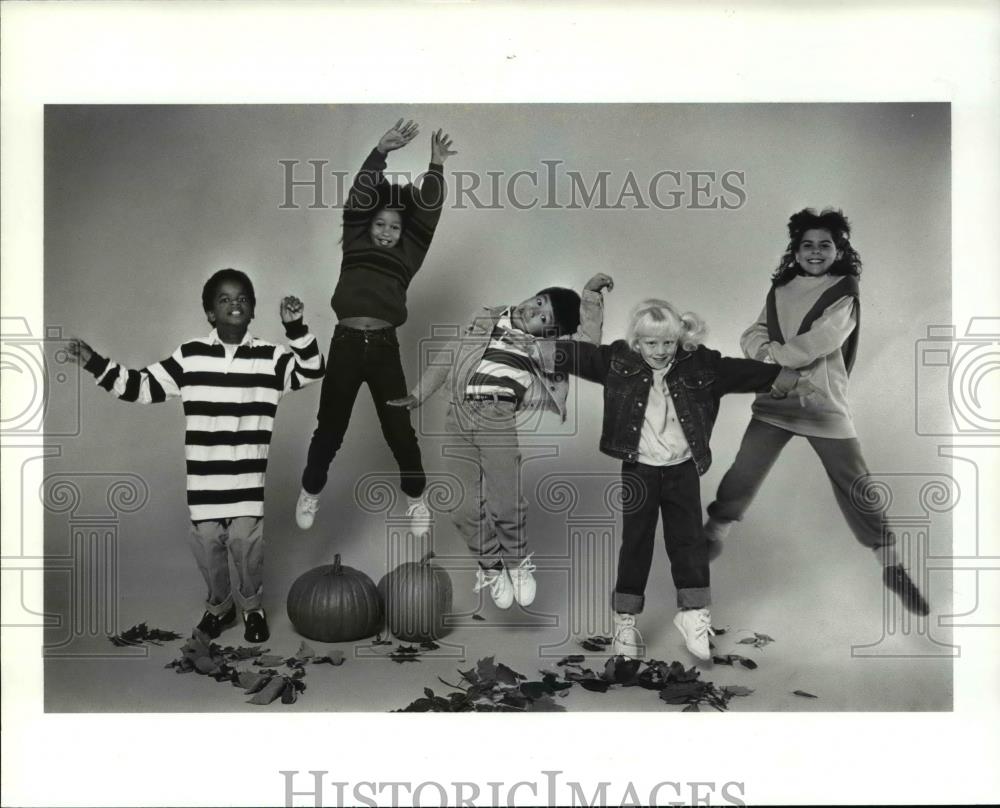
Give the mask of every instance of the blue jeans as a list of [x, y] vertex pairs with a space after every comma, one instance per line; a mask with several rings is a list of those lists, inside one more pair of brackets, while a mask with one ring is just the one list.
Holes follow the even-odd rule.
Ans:
[[616, 612], [639, 614], [644, 606], [644, 594], [651, 566], [658, 520], [662, 516], [664, 538], [679, 608], [702, 608], [710, 605], [710, 587], [707, 543], [702, 534], [700, 488], [699, 476], [693, 459], [673, 466], [652, 466], [639, 463], [623, 462], [622, 475], [626, 498], [623, 507], [623, 531], [616, 582], [612, 606]]

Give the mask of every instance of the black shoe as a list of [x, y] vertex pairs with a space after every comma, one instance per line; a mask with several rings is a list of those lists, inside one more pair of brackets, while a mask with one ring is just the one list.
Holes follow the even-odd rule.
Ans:
[[244, 636], [245, 640], [253, 644], [261, 644], [269, 639], [270, 634], [265, 614], [262, 608], [248, 612], [244, 612], [245, 631]]
[[929, 606], [919, 590], [902, 567], [897, 565], [884, 568], [884, 585], [899, 596], [904, 606], [908, 611], [921, 616], [929, 615]]
[[217, 616], [206, 610], [195, 629], [205, 634], [211, 639], [215, 639], [221, 634], [223, 630], [233, 625], [236, 619], [236, 611], [234, 605], [226, 613], [221, 616]]

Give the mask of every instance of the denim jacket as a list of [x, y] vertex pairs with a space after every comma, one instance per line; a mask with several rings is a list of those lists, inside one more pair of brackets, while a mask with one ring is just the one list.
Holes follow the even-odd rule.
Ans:
[[[690, 448], [699, 475], [704, 474], [711, 465], [710, 440], [722, 395], [733, 392], [765, 392], [773, 388], [779, 395], [787, 393], [799, 376], [797, 372], [754, 360], [724, 357], [717, 351], [699, 345], [693, 352], [678, 347], [674, 363], [665, 378], [678, 419]], [[604, 453], [628, 462], [637, 462], [639, 441], [653, 376], [652, 370], [623, 339], [608, 346], [564, 341], [557, 342], [556, 371], [571, 373], [604, 386], [604, 411], [600, 450]]]

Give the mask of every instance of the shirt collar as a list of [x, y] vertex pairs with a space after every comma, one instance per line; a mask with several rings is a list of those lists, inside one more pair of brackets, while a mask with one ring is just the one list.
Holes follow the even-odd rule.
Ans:
[[[208, 336], [209, 344], [219, 344], [226, 345], [219, 336], [216, 329], [213, 329]], [[242, 340], [239, 344], [241, 346], [250, 344], [255, 339], [249, 331], [248, 331]]]

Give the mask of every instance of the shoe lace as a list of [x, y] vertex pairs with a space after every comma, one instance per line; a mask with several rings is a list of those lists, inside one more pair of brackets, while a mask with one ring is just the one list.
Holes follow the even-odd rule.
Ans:
[[520, 579], [521, 578], [532, 574], [537, 569], [535, 564], [531, 560], [532, 554], [529, 554], [520, 562], [518, 566], [509, 570], [511, 577]]
[[501, 576], [501, 571], [495, 570], [485, 570], [479, 569], [477, 572], [477, 579], [473, 591], [478, 592], [485, 588], [490, 587], [495, 593]]
[[302, 497], [301, 508], [304, 513], [314, 514], [317, 512], [319, 501], [318, 497], [308, 495]]
[[699, 638], [706, 634], [710, 636], [715, 636], [715, 633], [711, 626], [711, 618], [707, 610], [695, 610], [693, 627], [695, 634]]
[[426, 505], [423, 501], [418, 501], [411, 504], [407, 507], [406, 514], [407, 517], [413, 517], [415, 514], [422, 517], [429, 516], [430, 512]]

